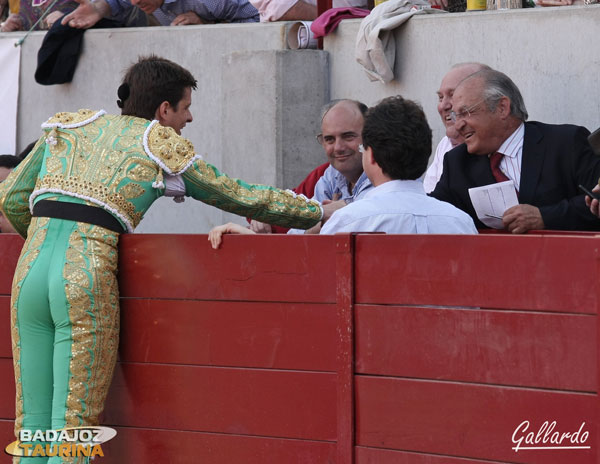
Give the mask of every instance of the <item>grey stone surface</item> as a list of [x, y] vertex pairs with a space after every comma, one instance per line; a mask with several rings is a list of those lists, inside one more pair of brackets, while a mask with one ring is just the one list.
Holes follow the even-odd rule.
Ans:
[[315, 167], [324, 161], [323, 149], [316, 143], [315, 136], [319, 130], [319, 109], [328, 99], [328, 79], [327, 52], [313, 50], [281, 51], [268, 51], [234, 52], [223, 57], [223, 79], [222, 110], [222, 121], [221, 125], [223, 152], [229, 156], [223, 160], [223, 168], [228, 174], [261, 183], [275, 185], [285, 188], [293, 188]]
[[585, 126], [592, 131], [600, 126], [600, 88], [596, 72], [600, 64], [600, 56], [597, 52], [597, 25], [600, 20], [600, 5], [560, 7], [459, 13], [414, 16], [395, 32], [396, 46], [395, 80], [387, 84], [370, 81], [354, 57], [354, 47], [361, 20], [345, 20], [335, 33], [326, 38], [324, 49], [330, 53], [330, 81], [332, 98], [358, 98], [370, 105], [387, 96], [398, 94], [421, 102], [433, 131], [434, 148], [445, 132], [437, 111], [437, 90], [443, 76], [453, 63], [469, 61], [483, 62], [507, 74], [521, 90], [531, 119], [552, 123], [571, 123]]
[[[173, 60], [188, 68], [198, 80], [198, 90], [194, 92], [192, 110], [194, 121], [183, 130], [183, 134], [193, 142], [197, 152], [207, 161], [233, 176], [252, 182], [273, 184], [282, 187], [293, 187], [315, 166], [321, 163], [319, 148], [313, 143], [316, 116], [310, 113], [313, 106], [316, 114], [328, 96], [327, 52], [317, 51], [285, 51], [285, 23], [253, 24], [99, 30], [90, 30], [85, 33], [83, 51], [72, 83], [52, 86], [41, 86], [34, 81], [37, 53], [44, 33], [33, 33], [26, 41], [22, 49], [17, 145], [20, 149], [40, 135], [40, 124], [57, 111], [74, 111], [80, 108], [104, 109], [117, 114], [116, 91], [124, 70], [141, 55], [156, 54]], [[174, 204], [171, 199], [162, 198], [153, 206], [137, 230], [141, 232], [155, 232], [204, 233], [215, 225], [232, 220], [243, 223], [243, 219], [189, 199], [183, 204]], [[304, 149], [307, 136], [310, 149]], [[297, 111], [289, 105], [299, 106]]]

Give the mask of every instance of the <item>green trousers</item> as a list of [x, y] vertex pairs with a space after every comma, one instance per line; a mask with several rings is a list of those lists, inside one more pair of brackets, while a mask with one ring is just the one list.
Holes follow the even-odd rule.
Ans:
[[[119, 317], [118, 286], [116, 277], [118, 234], [97, 226], [59, 219], [33, 218], [28, 231], [28, 236], [19, 260], [13, 281], [11, 311], [12, 342], [16, 387], [16, 411], [15, 432], [18, 438], [20, 429], [39, 430], [55, 430], [67, 427], [97, 425], [112, 377], [118, 349]], [[87, 458], [56, 457], [23, 457], [14, 459], [14, 463], [29, 464], [42, 464], [85, 463]]]

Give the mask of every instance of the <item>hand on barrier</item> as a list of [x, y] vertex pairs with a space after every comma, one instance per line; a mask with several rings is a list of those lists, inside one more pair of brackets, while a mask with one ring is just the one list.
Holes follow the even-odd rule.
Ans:
[[22, 30], [22, 22], [20, 16], [17, 14], [10, 14], [6, 20], [0, 24], [0, 32], [11, 32], [18, 31]]
[[255, 234], [252, 230], [238, 224], [232, 223], [231, 222], [226, 224], [214, 227], [208, 234], [208, 239], [211, 243], [212, 249], [218, 249], [222, 242], [222, 238], [223, 234]]
[[171, 26], [193, 25], [200, 24], [207, 24], [208, 22], [204, 20], [193, 11], [188, 11], [188, 12], [180, 14], [171, 22]]
[[93, 3], [89, 0], [76, 0], [79, 5], [74, 11], [64, 16], [61, 22], [62, 25], [68, 25], [73, 28], [82, 29], [87, 29], [93, 26], [102, 19], [106, 12], [106, 9], [111, 10], [103, 0], [95, 3]]

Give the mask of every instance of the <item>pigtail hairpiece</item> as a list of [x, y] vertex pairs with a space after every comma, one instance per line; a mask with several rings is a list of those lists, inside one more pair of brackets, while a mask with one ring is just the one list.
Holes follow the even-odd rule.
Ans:
[[123, 109], [124, 105], [124, 103], [130, 95], [130, 88], [128, 84], [129, 83], [124, 83], [119, 86], [117, 93], [119, 100], [117, 100], [117, 104], [119, 108]]

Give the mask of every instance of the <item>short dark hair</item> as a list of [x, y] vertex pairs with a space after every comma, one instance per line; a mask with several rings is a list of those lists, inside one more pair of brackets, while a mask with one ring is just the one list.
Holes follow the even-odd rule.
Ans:
[[420, 105], [399, 95], [383, 99], [378, 105], [368, 109], [362, 134], [363, 146], [372, 148], [374, 159], [385, 174], [392, 179], [411, 180], [417, 179], [425, 172], [432, 147], [432, 133], [424, 113]]
[[10, 169], [14, 169], [19, 164], [21, 160], [17, 157], [13, 155], [5, 154], [4, 155], [0, 155], [0, 167], [2, 167]]
[[32, 142], [23, 149], [17, 156], [21, 162], [32, 150], [37, 142], [37, 140], [33, 142]]
[[191, 73], [181, 66], [169, 60], [153, 55], [145, 57], [140, 57], [137, 63], [133, 64], [126, 72], [121, 85], [118, 90], [119, 101], [117, 103], [122, 110], [121, 114], [140, 117], [151, 120], [155, 117], [156, 111], [162, 102], [167, 101], [176, 109], [178, 104], [183, 97], [186, 88], [196, 89], [197, 81]]

